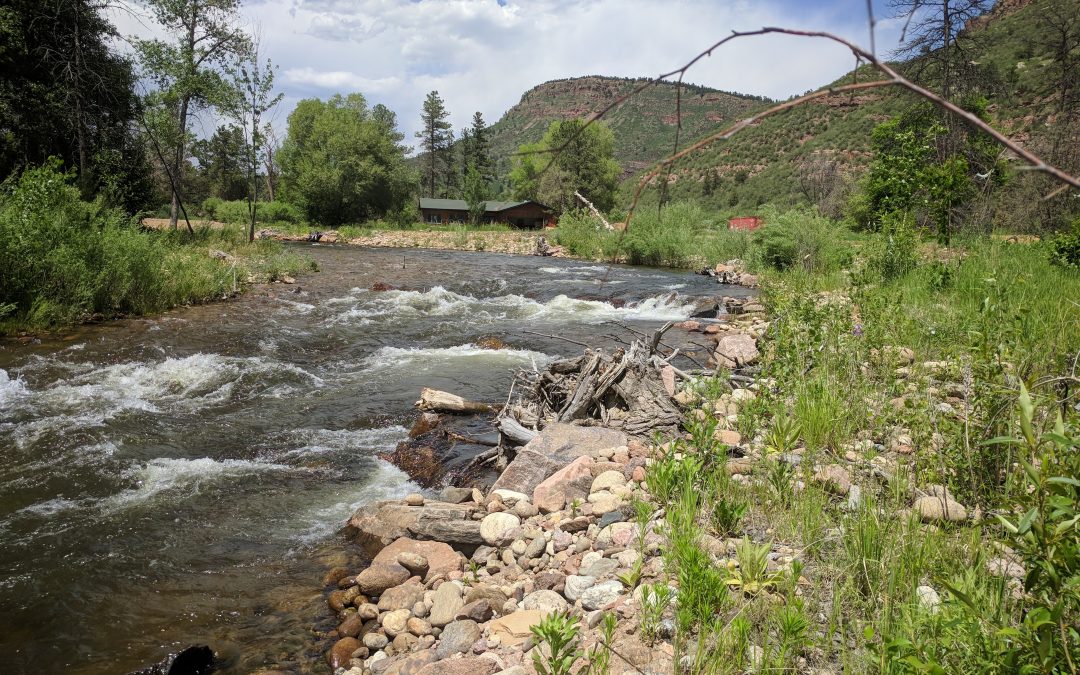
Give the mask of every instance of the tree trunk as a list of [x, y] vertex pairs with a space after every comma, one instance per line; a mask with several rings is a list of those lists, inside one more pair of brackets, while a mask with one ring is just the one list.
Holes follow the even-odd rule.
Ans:
[[415, 405], [422, 410], [439, 412], [460, 413], [467, 413], [471, 414], [495, 411], [498, 407], [487, 404], [469, 401], [459, 396], [443, 391], [426, 388], [422, 388], [421, 397]]

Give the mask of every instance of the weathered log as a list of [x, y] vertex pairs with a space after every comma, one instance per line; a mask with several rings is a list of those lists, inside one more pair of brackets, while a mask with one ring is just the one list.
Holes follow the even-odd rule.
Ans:
[[521, 424], [514, 418], [507, 415], [502, 415], [497, 422], [497, 428], [504, 438], [511, 440], [515, 445], [524, 445], [531, 441], [539, 432], [534, 431], [527, 428]]
[[425, 387], [421, 391], [420, 399], [414, 405], [422, 410], [451, 413], [474, 414], [490, 412], [497, 408], [489, 404], [469, 401], [457, 395], [446, 392]]

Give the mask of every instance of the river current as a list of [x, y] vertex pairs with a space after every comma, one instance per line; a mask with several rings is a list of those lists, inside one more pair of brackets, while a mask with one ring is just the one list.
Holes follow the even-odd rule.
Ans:
[[[191, 643], [207, 643], [231, 655], [237, 673], [279, 663], [303, 672], [328, 672], [311, 631], [324, 606], [318, 582], [327, 566], [351, 561], [338, 530], [357, 506], [377, 499], [398, 497], [417, 489], [400, 470], [376, 457], [406, 437], [420, 387], [429, 386], [483, 401], [503, 401], [514, 370], [541, 366], [551, 357], [580, 353], [582, 348], [559, 337], [608, 348], [634, 336], [618, 322], [641, 332], [690, 315], [693, 297], [746, 294], [691, 273], [492, 254], [298, 245], [322, 270], [293, 284], [261, 287], [234, 301], [178, 310], [159, 317], [118, 321], [29, 344], [0, 341], [0, 673], [123, 673], [146, 665]], [[483, 337], [498, 337], [511, 347], [493, 352], [473, 345]], [[669, 341], [705, 342], [674, 330]], [[377, 281], [401, 290], [370, 291]]]

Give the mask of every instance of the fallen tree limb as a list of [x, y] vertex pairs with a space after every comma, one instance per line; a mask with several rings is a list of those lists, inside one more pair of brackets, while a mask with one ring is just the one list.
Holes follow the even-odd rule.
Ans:
[[498, 407], [488, 404], [469, 401], [459, 396], [447, 392], [424, 387], [421, 391], [420, 399], [414, 405], [420, 409], [427, 411], [467, 414], [475, 414], [495, 411]]

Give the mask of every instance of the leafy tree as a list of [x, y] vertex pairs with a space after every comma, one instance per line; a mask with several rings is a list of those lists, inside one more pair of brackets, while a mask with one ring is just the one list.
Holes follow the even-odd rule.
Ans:
[[412, 198], [416, 178], [405, 162], [405, 148], [400, 144], [401, 136], [393, 126], [393, 118], [384, 110], [377, 117], [360, 93], [346, 96], [337, 95], [326, 101], [307, 99], [300, 102], [288, 119], [288, 134], [279, 154], [282, 169], [283, 189], [286, 197], [304, 208], [309, 219], [328, 226], [333, 226], [392, 215], [405, 209]]
[[940, 78], [942, 96], [947, 99], [951, 96], [954, 83], [954, 72], [959, 64], [966, 58], [964, 46], [957, 39], [969, 21], [985, 13], [993, 4], [993, 0], [939, 0], [932, 4], [924, 0], [889, 0], [894, 18], [905, 19], [904, 42], [894, 55], [903, 58], [920, 57], [912, 64], [917, 68], [917, 77], [923, 77], [928, 67], [932, 67]]
[[450, 124], [447, 120], [449, 114], [442, 99], [437, 91], [431, 91], [424, 101], [421, 117], [424, 128], [416, 133], [416, 137], [421, 140], [421, 149], [426, 155], [426, 174], [427, 192], [430, 198], [436, 196], [437, 179], [443, 169], [445, 158], [453, 137]]
[[584, 120], [553, 121], [539, 143], [521, 146], [510, 176], [515, 198], [537, 200], [560, 212], [577, 208], [578, 204], [573, 192], [578, 191], [602, 211], [608, 211], [614, 206], [620, 169], [613, 157], [614, 138], [610, 129], [601, 123], [586, 124]]
[[244, 138], [246, 183], [249, 188], [245, 190], [249, 213], [248, 242], [254, 241], [258, 205], [259, 167], [261, 163], [266, 133], [262, 122], [264, 115], [275, 107], [283, 98], [283, 94], [274, 95], [274, 68], [269, 59], [264, 63], [260, 62], [258, 38], [252, 41], [251, 49], [238, 58], [233, 70], [235, 92], [239, 95], [233, 100], [232, 115], [240, 122]]
[[78, 170], [77, 181], [84, 197], [103, 190], [111, 201], [133, 210], [145, 207], [152, 191], [146, 159], [130, 126], [138, 111], [138, 99], [133, 89], [135, 77], [129, 61], [112, 50], [110, 43], [117, 31], [102, 14], [103, 0], [6, 0], [0, 7], [0, 178], [54, 156]]
[[[958, 210], [976, 191], [975, 178], [990, 182], [999, 174], [996, 149], [985, 135], [966, 131], [966, 126], [949, 130], [942, 122], [938, 111], [927, 105], [916, 107], [878, 126], [872, 133], [871, 144], [875, 155], [864, 178], [863, 191], [855, 197], [849, 211], [860, 226], [877, 231], [884, 219], [891, 214], [913, 213], [921, 215], [934, 224], [941, 242], [947, 244], [958, 217]], [[985, 103], [969, 102], [968, 108], [985, 116]]]
[[162, 158], [171, 177], [172, 197], [169, 222], [176, 227], [182, 191], [182, 178], [189, 142], [189, 126], [192, 118], [199, 110], [226, 105], [231, 94], [229, 85], [221, 70], [250, 47], [249, 40], [237, 26], [239, 0], [146, 0], [155, 18], [168, 33], [176, 36], [172, 42], [155, 39], [145, 40], [137, 39], [135, 43], [145, 74], [158, 88], [157, 102], [170, 112], [172, 131], [164, 135], [165, 146]]
[[206, 179], [207, 189], [210, 195], [228, 201], [243, 199], [248, 193], [244, 167], [247, 143], [240, 127], [221, 125], [210, 138], [197, 140], [192, 143], [191, 152], [198, 162], [202, 176]]

